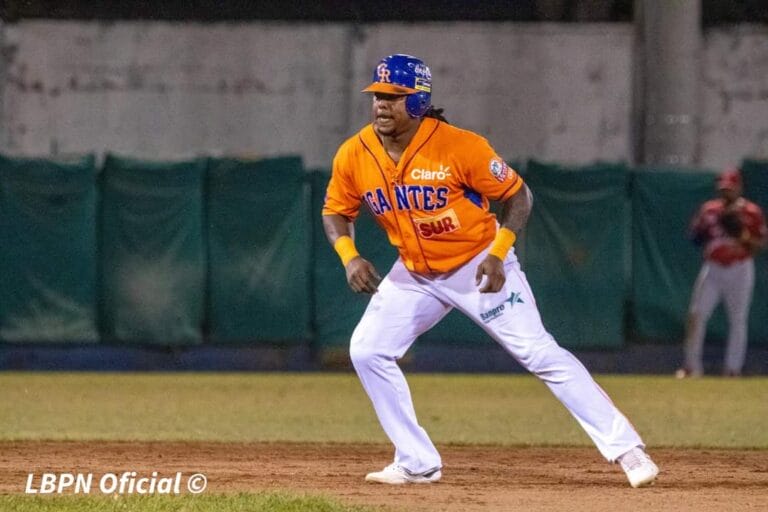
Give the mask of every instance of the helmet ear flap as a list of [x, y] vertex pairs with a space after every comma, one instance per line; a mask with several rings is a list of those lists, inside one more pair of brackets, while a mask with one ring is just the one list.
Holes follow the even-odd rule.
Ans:
[[421, 117], [426, 113], [430, 106], [431, 94], [426, 92], [420, 92], [409, 95], [406, 99], [406, 110], [410, 117], [414, 118]]

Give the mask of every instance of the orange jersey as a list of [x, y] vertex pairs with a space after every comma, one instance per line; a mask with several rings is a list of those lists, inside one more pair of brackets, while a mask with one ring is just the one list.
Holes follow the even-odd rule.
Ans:
[[489, 199], [503, 201], [515, 194], [523, 185], [523, 179], [497, 155], [486, 139], [472, 132], [460, 129], [432, 118], [424, 118], [417, 132], [403, 153], [398, 164], [393, 162], [370, 124], [343, 143], [336, 154], [322, 215], [338, 214], [354, 221], [362, 204], [367, 206], [380, 226], [386, 231], [391, 244], [397, 248], [406, 268], [413, 272], [424, 274], [448, 272], [466, 263], [490, 244], [496, 235], [496, 218], [489, 210]]

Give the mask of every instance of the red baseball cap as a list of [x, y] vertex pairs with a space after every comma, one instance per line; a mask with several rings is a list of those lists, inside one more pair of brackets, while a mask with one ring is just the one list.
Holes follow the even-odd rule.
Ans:
[[731, 190], [739, 189], [742, 185], [742, 179], [740, 171], [735, 168], [729, 168], [720, 174], [717, 178], [717, 188], [720, 190], [726, 189]]

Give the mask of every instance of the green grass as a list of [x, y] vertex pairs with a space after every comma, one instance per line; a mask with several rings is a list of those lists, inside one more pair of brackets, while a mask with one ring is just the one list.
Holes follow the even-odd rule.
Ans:
[[[263, 373], [237, 374], [172, 373], [164, 374], [88, 373], [0, 373], [0, 440], [40, 439], [179, 440], [344, 442], [388, 442], [356, 377], [353, 373], [316, 374]], [[452, 375], [414, 374], [408, 377], [420, 420], [437, 444], [558, 445], [588, 446], [592, 443], [544, 385], [530, 375]], [[629, 417], [649, 445], [679, 447], [768, 448], [768, 430], [764, 427], [768, 412], [768, 378], [721, 379], [713, 378], [679, 381], [669, 377], [645, 376], [597, 376], [598, 381], [622, 411]]]
[[7, 512], [81, 512], [98, 510], [100, 512], [235, 512], [363, 512], [373, 510], [367, 507], [345, 506], [334, 500], [323, 497], [303, 496], [296, 496], [280, 493], [243, 493], [235, 495], [133, 496], [115, 498], [109, 497], [73, 496], [40, 497], [14, 496], [0, 496], [0, 510]]

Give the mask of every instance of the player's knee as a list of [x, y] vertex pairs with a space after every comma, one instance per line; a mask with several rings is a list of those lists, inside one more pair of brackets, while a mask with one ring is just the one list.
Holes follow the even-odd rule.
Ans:
[[530, 353], [523, 356], [518, 359], [520, 363], [525, 369], [534, 374], [538, 375], [542, 371], [546, 369], [547, 365], [543, 364], [544, 359], [539, 351], [535, 353]]
[[542, 347], [538, 350], [532, 351], [523, 358], [520, 362], [526, 369], [538, 377], [547, 380], [557, 379], [559, 374], [560, 376], [568, 374], [574, 363], [573, 357], [569, 352], [558, 345], [554, 342]]
[[372, 366], [382, 355], [379, 351], [372, 349], [370, 346], [352, 343], [350, 347], [350, 358], [352, 363], [355, 368], [363, 368]]

